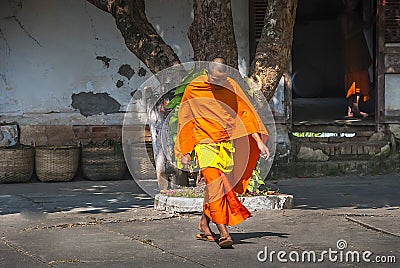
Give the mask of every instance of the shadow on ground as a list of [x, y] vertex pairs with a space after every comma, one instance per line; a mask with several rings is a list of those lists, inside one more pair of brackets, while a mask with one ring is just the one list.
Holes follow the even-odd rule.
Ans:
[[246, 240], [256, 238], [271, 237], [288, 238], [288, 235], [290, 234], [285, 233], [265, 232], [253, 232], [241, 233], [237, 233], [231, 232], [230, 234], [235, 244], [254, 244], [254, 242], [248, 242], [244, 240]]
[[112, 213], [128, 211], [134, 208], [144, 208], [153, 207], [153, 199], [140, 189], [133, 180], [121, 180], [119, 181], [80, 181], [49, 183], [45, 183], [3, 184], [0, 189], [0, 215], [21, 213], [31, 217], [40, 216], [41, 213], [64, 212], [87, 213], [91, 214], [100, 213]]
[[279, 189], [280, 192], [294, 195], [294, 199], [295, 207], [301, 209], [329, 209], [351, 207], [358, 209], [372, 208], [388, 208], [400, 206], [400, 200], [398, 197], [398, 190], [400, 186], [400, 174], [394, 174], [390, 175], [378, 176], [341, 177], [307, 178], [273, 181], [267, 183], [274, 189]]

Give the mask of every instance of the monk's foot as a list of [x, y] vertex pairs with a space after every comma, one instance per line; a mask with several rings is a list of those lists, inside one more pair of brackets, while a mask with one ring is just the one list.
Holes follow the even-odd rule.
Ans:
[[351, 106], [352, 110], [351, 108], [354, 117], [358, 118], [362, 118], [363, 117], [360, 111], [357, 103], [353, 103], [352, 108]]
[[229, 234], [227, 235], [221, 235], [221, 237], [219, 239], [219, 243], [218, 243], [221, 248], [231, 248], [233, 244], [233, 241], [230, 235]]
[[197, 234], [196, 235], [196, 239], [199, 240], [211, 242], [215, 242], [216, 241], [215, 236], [216, 235], [212, 233], [210, 234], [199, 233]]
[[208, 224], [209, 223], [203, 223], [201, 220], [200, 223], [198, 225], [198, 229], [200, 232], [200, 234], [196, 234], [196, 238], [200, 240], [214, 242], [216, 241], [216, 237], [215, 233], [212, 232]]
[[350, 106], [348, 106], [347, 113], [347, 117], [350, 117], [348, 118], [354, 117], [354, 115], [352, 111]]
[[368, 117], [368, 113], [367, 113], [360, 111], [361, 116], [365, 118], [366, 117]]

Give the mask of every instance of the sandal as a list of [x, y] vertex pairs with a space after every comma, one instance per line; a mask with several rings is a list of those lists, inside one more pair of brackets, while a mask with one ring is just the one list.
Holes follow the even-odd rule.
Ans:
[[220, 237], [219, 242], [219, 246], [222, 248], [231, 248], [233, 244], [233, 241], [231, 237], [229, 236], [227, 237]]
[[215, 235], [212, 231], [211, 234], [207, 234], [201, 233], [196, 234], [196, 239], [199, 240], [211, 242], [215, 242], [216, 241], [215, 239]]

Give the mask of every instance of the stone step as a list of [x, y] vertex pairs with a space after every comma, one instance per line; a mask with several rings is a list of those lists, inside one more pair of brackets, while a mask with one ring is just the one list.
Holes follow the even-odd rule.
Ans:
[[378, 158], [374, 160], [335, 160], [322, 162], [318, 161], [300, 162], [294, 161], [290, 163], [279, 163], [279, 165], [274, 164], [268, 176], [269, 179], [277, 179], [295, 177], [313, 177], [334, 176], [363, 175], [375, 175], [395, 173], [400, 171], [400, 160], [396, 157], [390, 157], [386, 158]]
[[298, 161], [325, 161], [332, 160], [355, 159], [353, 160], [362, 159], [373, 159], [377, 157], [387, 157], [390, 153], [392, 149], [392, 143], [389, 141], [377, 141], [355, 142], [345, 141], [347, 142], [333, 142], [329, 143], [321, 142], [296, 142], [292, 144], [292, 156]]
[[315, 122], [301, 122], [293, 123], [292, 130], [294, 132], [333, 132], [337, 133], [346, 132], [358, 132], [356, 133], [365, 132], [374, 132], [376, 128], [376, 124], [372, 121], [366, 122], [362, 122], [343, 120], [337, 120], [333, 122], [326, 121], [328, 122], [321, 121]]

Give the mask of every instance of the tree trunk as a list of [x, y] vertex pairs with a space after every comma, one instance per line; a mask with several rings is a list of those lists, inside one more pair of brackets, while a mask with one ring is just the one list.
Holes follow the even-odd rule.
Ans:
[[234, 33], [232, 13], [230, 0], [194, 0], [193, 8], [194, 12], [194, 19], [190, 27], [189, 26], [188, 36], [194, 51], [194, 61], [209, 61], [216, 57], [222, 57], [227, 60], [227, 64], [235, 68], [238, 68], [238, 57], [237, 46]]
[[152, 73], [156, 73], [166, 68], [180, 63], [179, 59], [170, 46], [166, 44], [156, 31], [152, 25], [147, 19], [145, 12], [145, 5], [144, 0], [86, 0], [100, 9], [111, 14], [115, 19], [116, 24], [122, 35], [129, 50], [133, 52], [150, 70]]
[[[265, 22], [260, 41], [257, 47], [255, 60], [252, 64], [251, 77], [261, 91], [269, 100], [273, 95], [289, 59], [293, 36], [293, 30], [297, 0], [270, 0], [265, 17]], [[115, 19], [116, 24], [122, 35], [129, 50], [133, 52], [154, 74], [166, 68], [180, 63], [179, 59], [170, 46], [165, 43], [148, 20], [145, 13], [145, 5], [144, 0], [86, 0], [100, 9], [111, 14]], [[188, 31], [188, 36], [194, 51], [194, 59], [198, 61], [208, 61], [215, 57], [222, 57], [227, 60], [227, 64], [235, 68], [238, 68], [238, 58], [237, 47], [234, 33], [232, 13], [230, 0], [194, 0], [194, 20]], [[166, 183], [172, 171], [159, 147], [159, 132], [166, 116], [160, 113], [157, 105], [148, 109], [153, 142], [153, 149], [157, 167], [157, 177], [160, 188], [167, 187]], [[160, 81], [162, 85], [165, 81]]]
[[253, 80], [253, 88], [261, 91], [268, 101], [272, 98], [278, 85], [279, 81], [288, 65], [291, 53], [293, 37], [293, 30], [295, 21], [296, 11], [298, 0], [269, 0], [264, 20], [264, 24], [259, 42], [257, 46], [255, 57], [251, 65], [250, 73], [249, 77]]
[[[180, 63], [180, 60], [169, 45], [167, 45], [148, 20], [145, 13], [145, 5], [144, 0], [86, 0], [100, 9], [111, 14], [115, 18], [115, 22], [125, 41], [126, 46], [148, 67], [153, 74], [155, 74], [164, 69]], [[147, 107], [149, 118], [150, 131], [152, 135], [153, 151], [156, 167], [157, 181], [160, 189], [165, 189], [168, 185], [168, 181], [171, 177], [178, 176], [173, 174], [175, 170], [171, 170], [171, 163], [168, 162], [163, 153], [161, 144], [160, 133], [161, 128], [167, 116], [158, 111], [159, 106], [155, 105], [152, 107]], [[162, 86], [168, 82], [158, 79]], [[184, 72], [184, 68], [179, 68], [179, 71]]]

